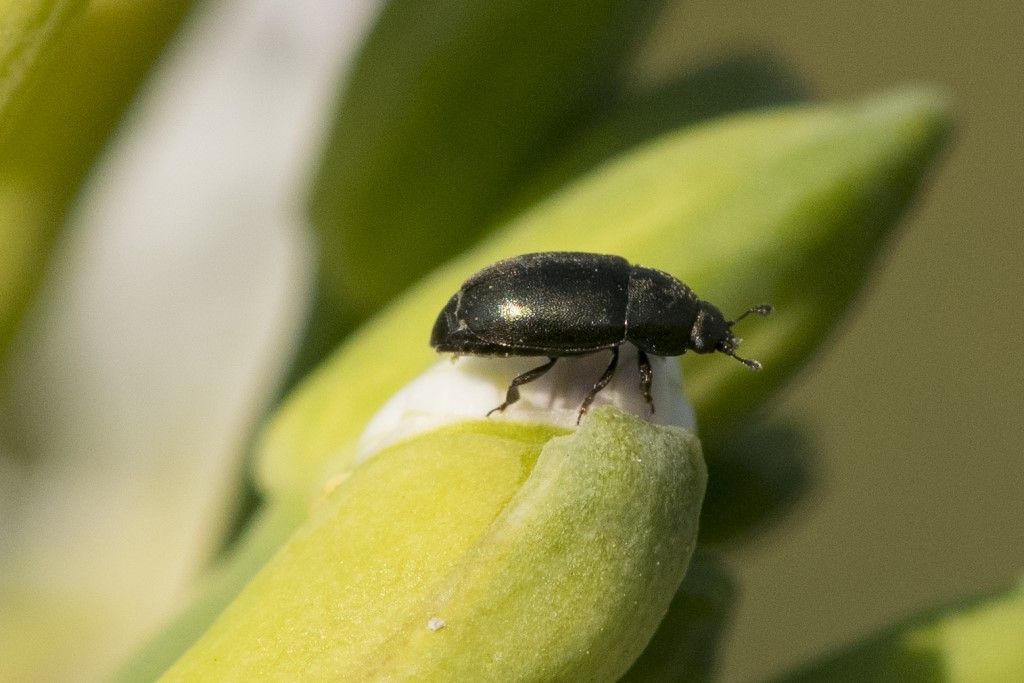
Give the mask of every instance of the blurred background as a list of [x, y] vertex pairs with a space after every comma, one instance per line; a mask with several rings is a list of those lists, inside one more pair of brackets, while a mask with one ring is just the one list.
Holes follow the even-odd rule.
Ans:
[[[192, 579], [218, 548], [220, 533], [236, 513], [237, 478], [254, 426], [277, 399], [312, 288], [311, 248], [303, 216], [304, 193], [332, 114], [334, 98], [379, 4], [370, 0], [206, 0], [187, 17], [76, 201], [41, 291], [14, 341], [3, 381], [0, 460], [0, 651], [23, 653], [17, 673], [36, 672], [40, 681], [100, 678], [186, 598]], [[629, 77], [638, 84], [657, 84], [737, 54], [768, 57], [779, 77], [815, 100], [840, 101], [920, 80], [947, 86], [957, 106], [955, 138], [883, 256], [857, 305], [814, 361], [767, 411], [767, 417], [797, 426], [812, 449], [811, 487], [790, 513], [759, 535], [728, 544], [724, 555], [739, 584], [739, 600], [718, 668], [722, 681], [759, 681], [933, 604], [1007, 583], [1024, 570], [1023, 362], [1018, 354], [1024, 316], [1014, 297], [1024, 284], [1021, 106], [1024, 10], [1018, 2], [957, 3], [670, 2], [658, 16]], [[55, 657], [53, 639], [67, 639]]]
[[1011, 301], [1024, 282], [1024, 141], [1020, 100], [1024, 87], [1024, 6], [996, 1], [967, 7], [956, 3], [906, 1], [897, 3], [731, 2], [708, 4], [672, 3], [649, 46], [642, 71], [651, 79], [677, 61], [697, 62], [734, 51], [765, 50], [793, 71], [818, 99], [841, 100], [913, 80], [945, 84], [954, 98], [957, 125], [948, 152], [880, 260], [858, 307], [772, 411], [803, 426], [813, 435], [817, 458], [815, 482], [797, 511], [776, 528], [726, 555], [740, 585], [740, 604], [722, 664], [723, 680], [750, 681], [788, 668], [835, 643], [853, 640], [925, 606], [1005, 583], [1024, 568], [1024, 362], [1016, 349], [1024, 333], [1024, 313]]

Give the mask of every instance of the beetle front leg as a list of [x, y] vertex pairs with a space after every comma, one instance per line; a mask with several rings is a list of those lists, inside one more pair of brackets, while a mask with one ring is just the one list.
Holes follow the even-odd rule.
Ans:
[[505, 401], [500, 405], [487, 413], [487, 417], [496, 412], [503, 412], [505, 409], [519, 400], [520, 395], [517, 387], [538, 379], [550, 370], [557, 361], [557, 357], [549, 357], [549, 362], [526, 372], [514, 378], [508, 388]]

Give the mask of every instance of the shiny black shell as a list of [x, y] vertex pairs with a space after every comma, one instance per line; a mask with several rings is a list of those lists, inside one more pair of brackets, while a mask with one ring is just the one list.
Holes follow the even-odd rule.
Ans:
[[471, 276], [440, 312], [431, 335], [431, 345], [439, 351], [479, 355], [560, 356], [577, 355], [612, 348], [629, 341], [647, 353], [665, 356], [679, 355], [689, 348], [706, 353], [701, 335], [701, 322], [710, 308], [717, 314], [707, 318], [722, 320], [716, 309], [698, 298], [687, 286], [667, 273], [633, 265], [619, 256], [574, 252], [549, 252], [524, 255], [503, 260]]

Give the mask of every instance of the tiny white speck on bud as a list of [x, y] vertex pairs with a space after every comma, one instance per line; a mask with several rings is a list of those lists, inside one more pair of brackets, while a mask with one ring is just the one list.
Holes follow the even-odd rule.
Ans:
[[[547, 357], [508, 357], [462, 356], [454, 363], [446, 356], [393, 396], [371, 419], [360, 439], [356, 462], [362, 462], [387, 446], [448, 424], [480, 419], [547, 424], [569, 428], [576, 428], [579, 409], [586, 395], [605, 371], [611, 359], [610, 350], [580, 356], [560, 357], [553, 368], [539, 379], [519, 387], [520, 399], [501, 413], [486, 414], [504, 401], [508, 387], [514, 377], [547, 362]], [[656, 411], [653, 415], [642, 395], [636, 347], [625, 343], [621, 348], [617, 370], [610, 383], [596, 395], [591, 408], [612, 405], [657, 424], [696, 428], [693, 410], [683, 393], [681, 372], [676, 358], [649, 356], [653, 372], [652, 395]]]
[[428, 620], [427, 624], [427, 628], [431, 631], [437, 631], [445, 627], [446, 623], [445, 621], [437, 617], [433, 617]]

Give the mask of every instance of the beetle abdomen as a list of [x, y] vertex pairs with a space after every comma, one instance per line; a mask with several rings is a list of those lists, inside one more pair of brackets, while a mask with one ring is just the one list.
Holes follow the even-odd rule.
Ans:
[[520, 355], [561, 355], [586, 352], [619, 345], [624, 339], [630, 264], [620, 257], [564, 252], [525, 255], [501, 261], [473, 276], [449, 302], [435, 324], [430, 344], [442, 351]]

